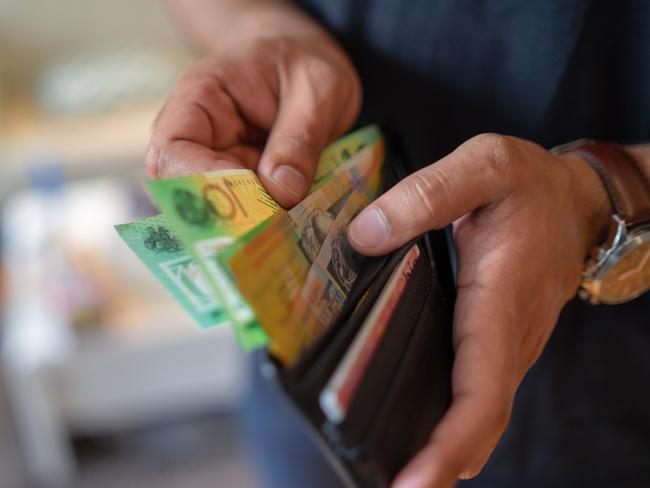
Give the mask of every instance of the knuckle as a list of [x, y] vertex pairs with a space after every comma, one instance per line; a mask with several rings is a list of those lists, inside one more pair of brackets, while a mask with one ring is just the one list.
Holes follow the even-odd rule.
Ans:
[[219, 87], [215, 80], [208, 77], [200, 77], [183, 89], [182, 95], [186, 102], [198, 102], [203, 103], [207, 100], [212, 100], [218, 97]]
[[[355, 72], [349, 63], [337, 52], [332, 52], [331, 48], [326, 47], [315, 44], [306, 44], [296, 45], [295, 41], [286, 39], [276, 39], [265, 45], [264, 49], [270, 57], [284, 66], [297, 66], [304, 77], [310, 79], [317, 80], [319, 85], [339, 90], [344, 89], [351, 89], [356, 86]], [[349, 77], [348, 69], [353, 73]]]
[[520, 148], [516, 139], [511, 137], [493, 133], [485, 133], [474, 137], [472, 140], [473, 145], [484, 157], [483, 162], [491, 172], [495, 173], [497, 177], [504, 178], [513, 179], [520, 162], [522, 161]]
[[332, 80], [332, 78], [336, 76], [337, 71], [330, 61], [320, 56], [312, 56], [305, 64], [305, 68], [309, 76], [319, 80], [325, 81]]

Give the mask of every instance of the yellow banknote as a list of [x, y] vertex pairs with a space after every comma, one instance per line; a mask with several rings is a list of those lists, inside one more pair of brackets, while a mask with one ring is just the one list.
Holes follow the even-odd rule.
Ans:
[[365, 192], [370, 200], [376, 192], [379, 180], [378, 174], [384, 155], [383, 141], [379, 139], [373, 144], [365, 148], [336, 170], [331, 179], [291, 210], [278, 212], [263, 230], [255, 235], [235, 253], [229, 257], [226, 264], [241, 294], [254, 311], [258, 321], [270, 337], [272, 353], [286, 364], [293, 362], [304, 348], [302, 333], [292, 316], [296, 311], [296, 298], [301, 290], [310, 267], [317, 258], [337, 216], [354, 191]]

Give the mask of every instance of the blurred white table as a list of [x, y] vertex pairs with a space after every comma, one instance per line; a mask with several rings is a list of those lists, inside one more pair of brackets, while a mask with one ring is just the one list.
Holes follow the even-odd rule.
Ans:
[[[202, 412], [235, 408], [245, 391], [247, 375], [245, 360], [228, 326], [202, 332], [184, 315], [119, 239], [111, 225], [126, 220], [129, 198], [117, 182], [108, 180], [75, 184], [55, 195], [26, 192], [11, 197], [4, 208], [3, 235], [3, 260], [6, 273], [6, 296], [1, 356], [10, 402], [29, 478], [41, 486], [70, 486], [75, 475], [76, 465], [69, 438], [76, 434], [91, 435], [126, 429]], [[58, 269], [64, 257], [61, 250], [71, 235], [87, 246], [102, 245], [114, 267], [131, 274], [122, 278], [134, 303], [149, 304], [136, 307], [137, 313], [123, 314], [109, 327], [99, 327], [80, 333], [72, 326], [62, 302], [71, 297], [57, 291], [65, 285], [58, 281], [65, 273], [65, 268]]]

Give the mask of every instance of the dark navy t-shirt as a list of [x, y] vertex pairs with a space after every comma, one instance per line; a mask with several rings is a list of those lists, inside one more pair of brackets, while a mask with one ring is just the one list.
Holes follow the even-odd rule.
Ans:
[[[400, 132], [414, 167], [435, 161], [472, 136], [482, 132], [497, 132], [522, 137], [550, 146], [584, 137], [631, 142], [650, 141], [650, 1], [520, 0], [303, 0], [302, 4], [341, 40], [361, 74], [364, 86], [363, 122], [384, 122]], [[516, 398], [511, 424], [482, 475], [467, 486], [650, 486], [650, 293], [625, 305], [592, 307], [574, 299], [566, 308], [544, 354], [525, 379]], [[563, 239], [555, 234], [547, 239]]]

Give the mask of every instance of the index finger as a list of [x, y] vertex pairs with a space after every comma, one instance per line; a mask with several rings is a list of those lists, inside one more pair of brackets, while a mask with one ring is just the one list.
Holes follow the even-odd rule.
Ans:
[[259, 130], [254, 129], [242, 119], [239, 106], [235, 102], [230, 93], [223, 89], [222, 82], [202, 64], [191, 69], [183, 76], [174, 89], [170, 98], [156, 119], [145, 161], [148, 172], [153, 177], [166, 177], [190, 172], [207, 171], [229, 167], [243, 167], [254, 168], [258, 162], [261, 151], [252, 144], [242, 144], [248, 142], [259, 141], [260, 147], [263, 138]]

